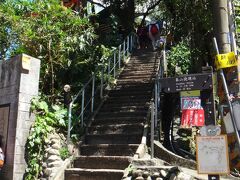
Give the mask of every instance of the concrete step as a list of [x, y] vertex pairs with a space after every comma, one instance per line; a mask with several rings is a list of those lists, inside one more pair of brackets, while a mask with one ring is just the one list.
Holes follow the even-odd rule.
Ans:
[[113, 90], [110, 91], [125, 91], [129, 92], [133, 91], [137, 92], [135, 91], [141, 91], [139, 92], [143, 91], [146, 91], [153, 90], [153, 83], [149, 83], [151, 84], [138, 84], [138, 86], [130, 85], [120, 86], [120, 87], [118, 86]]
[[135, 79], [153, 79], [151, 78], [155, 77], [155, 73], [143, 74], [130, 74], [132, 73], [126, 74], [127, 73], [124, 74], [119, 76], [119, 80]]
[[116, 89], [123, 88], [121, 89], [125, 88], [129, 88], [132, 87], [141, 86], [139, 87], [146, 86], [153, 87], [154, 83], [153, 82], [155, 81], [148, 81], [150, 82], [145, 81], [147, 82], [142, 82], [128, 83], [120, 83], [116, 85]]
[[153, 83], [154, 82], [154, 78], [150, 79], [151, 78], [146, 78], [144, 79], [121, 79], [117, 80], [117, 85], [128, 84], [141, 83], [145, 84], [143, 83]]
[[86, 169], [76, 168], [73, 168], [65, 170], [65, 180], [121, 180], [124, 172], [124, 170], [106, 169]]
[[134, 63], [134, 64], [137, 63], [150, 64], [154, 64], [158, 62], [154, 60], [156, 59], [149, 59], [141, 60], [143, 59], [139, 60], [138, 58], [134, 57], [129, 61], [128, 65], [129, 64]]
[[127, 78], [138, 77], [138, 76], [142, 77], [146, 76], [147, 77], [155, 77], [156, 73], [155, 72], [151, 72], [150, 70], [150, 72], [146, 71], [124, 71], [120, 74], [119, 79], [123, 78]]
[[157, 67], [138, 67], [130, 66], [132, 67], [128, 67], [124, 68], [123, 72], [125, 73], [128, 72], [133, 72], [137, 71], [142, 72], [140, 71], [144, 72], [148, 72], [155, 73], [157, 69]]
[[109, 103], [124, 103], [129, 102], [129, 103], [133, 102], [138, 103], [148, 102], [151, 98], [151, 95], [153, 94], [147, 94], [149, 95], [144, 95], [130, 96], [132, 95], [128, 96], [124, 96], [120, 98], [116, 96], [117, 97], [109, 97], [106, 102]]
[[144, 123], [146, 121], [146, 117], [144, 116], [136, 116], [132, 117], [95, 117], [94, 122], [93, 120], [92, 125], [108, 125], [119, 124], [136, 123]]
[[105, 102], [102, 108], [118, 108], [133, 107], [148, 107], [147, 102], [126, 102], [122, 101], [120, 102], [115, 102], [113, 103], [109, 102]]
[[139, 124], [140, 123], [136, 123], [134, 124], [127, 124], [103, 125], [92, 126], [88, 128], [88, 134], [130, 134], [131, 132], [138, 133], [143, 133], [143, 127], [144, 127], [143, 123]]
[[145, 68], [146, 69], [153, 68], [157, 68], [158, 66], [158, 64], [154, 64], [150, 63], [151, 64], [145, 63], [140, 63], [142, 64], [138, 63], [130, 63], [128, 64], [124, 67], [124, 71], [125, 70], [129, 68], [136, 68], [136, 67], [140, 69]]
[[146, 106], [140, 105], [142, 106], [122, 106], [118, 104], [118, 106], [112, 106], [109, 104], [105, 104], [107, 105], [103, 105], [102, 109], [101, 107], [101, 112], [128, 112], [143, 111], [147, 111], [148, 109], [148, 107]]
[[135, 91], [131, 90], [133, 91], [123, 90], [113, 90], [115, 91], [111, 91], [108, 95], [110, 97], [114, 97], [118, 96], [116, 97], [122, 96], [120, 97], [125, 96], [130, 97], [134, 99], [136, 96], [136, 98], [139, 97], [150, 97], [152, 94], [152, 90], [145, 90], [137, 91], [137, 90]]
[[145, 117], [147, 115], [147, 111], [143, 111], [127, 112], [102, 112], [100, 111], [96, 116], [96, 118], [100, 118], [111, 117], [113, 118], [118, 117], [132, 117], [141, 116]]
[[80, 147], [80, 151], [81, 155], [90, 156], [127, 156], [133, 156], [135, 153], [139, 145], [137, 144], [99, 144], [97, 145], [83, 145]]
[[85, 140], [86, 144], [139, 144], [141, 143], [142, 133], [140, 134], [134, 133], [130, 133], [132, 134], [111, 134], [95, 135], [89, 135], [91, 134], [86, 135]]
[[74, 167], [77, 168], [98, 169], [125, 169], [130, 163], [132, 159], [133, 158], [131, 158], [127, 156], [78, 156], [80, 157], [76, 157], [74, 161]]

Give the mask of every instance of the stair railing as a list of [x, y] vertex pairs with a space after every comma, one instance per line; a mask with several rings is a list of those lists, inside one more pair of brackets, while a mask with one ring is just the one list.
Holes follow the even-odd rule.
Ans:
[[154, 156], [154, 138], [156, 134], [157, 131], [160, 136], [161, 134], [161, 122], [158, 122], [158, 113], [160, 109], [160, 100], [161, 84], [159, 83], [159, 79], [162, 78], [163, 78], [164, 74], [167, 70], [166, 69], [166, 63], [167, 65], [166, 59], [166, 55], [165, 46], [166, 42], [164, 42], [163, 48], [160, 52], [159, 60], [160, 58], [160, 60], [156, 75], [155, 79], [154, 90], [154, 99], [152, 103], [151, 104], [151, 133], [150, 143], [151, 145], [151, 158], [155, 157]]
[[[99, 90], [101, 100], [104, 96], [104, 87], [106, 87], [110, 82], [110, 78], [112, 77], [116, 78], [117, 74], [117, 70], [121, 69], [123, 67], [123, 63], [125, 60], [137, 46], [137, 35], [134, 33], [129, 34], [124, 40], [122, 44], [121, 44], [114, 50], [113, 55], [113, 56], [108, 58], [108, 66], [107, 68], [103, 68], [101, 72], [101, 80], [100, 85], [96, 85], [96, 75], [97, 74], [93, 73], [92, 76], [73, 98], [68, 107], [68, 125], [67, 140], [67, 144], [69, 144], [70, 143], [71, 131], [73, 127], [72, 124], [72, 112], [73, 106], [80, 97], [81, 99], [81, 111], [79, 116], [77, 117], [81, 120], [80, 121], [81, 128], [84, 128], [85, 122], [84, 124], [84, 120], [90, 117], [94, 112], [94, 107], [96, 103], [95, 100], [97, 94]], [[105, 78], [105, 75], [107, 75], [107, 78]], [[91, 94], [88, 97], [87, 94]]]

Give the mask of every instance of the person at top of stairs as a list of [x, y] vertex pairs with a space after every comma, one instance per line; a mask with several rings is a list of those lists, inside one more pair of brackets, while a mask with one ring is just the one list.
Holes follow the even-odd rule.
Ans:
[[149, 24], [147, 28], [148, 30], [148, 36], [151, 40], [153, 49], [155, 52], [156, 48], [156, 42], [160, 37], [160, 27], [159, 23], [155, 22], [153, 22]]

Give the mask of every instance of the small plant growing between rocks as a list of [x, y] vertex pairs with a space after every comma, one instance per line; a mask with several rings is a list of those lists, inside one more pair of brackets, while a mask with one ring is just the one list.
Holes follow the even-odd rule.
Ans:
[[67, 147], [61, 147], [63, 148], [59, 149], [60, 156], [62, 160], [63, 160], [67, 159], [70, 155], [70, 153]]

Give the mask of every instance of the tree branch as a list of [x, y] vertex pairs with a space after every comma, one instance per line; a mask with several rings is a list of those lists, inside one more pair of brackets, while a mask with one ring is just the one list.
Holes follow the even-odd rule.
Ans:
[[93, 1], [95, 0], [86, 0], [91, 3], [99, 6], [103, 8], [106, 8], [103, 4], [96, 2]]
[[139, 16], [143, 15], [143, 18], [141, 22], [141, 24], [142, 26], [144, 22], [146, 17], [150, 12], [152, 10], [158, 5], [159, 5], [162, 0], [158, 0], [158, 1], [149, 7], [147, 8], [146, 12], [142, 13], [138, 13]]

